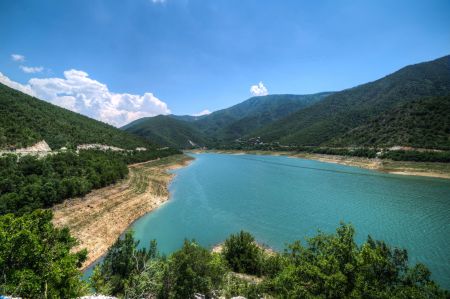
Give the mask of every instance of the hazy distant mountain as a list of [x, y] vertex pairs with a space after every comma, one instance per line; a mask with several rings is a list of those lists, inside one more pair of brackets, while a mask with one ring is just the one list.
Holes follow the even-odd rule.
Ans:
[[215, 138], [219, 140], [232, 140], [236, 138], [244, 136], [258, 128], [273, 122], [304, 108], [318, 102], [333, 93], [329, 92], [307, 95], [294, 95], [288, 94], [272, 95], [253, 97], [232, 107], [217, 111], [203, 117], [195, 122], [196, 127], [207, 135]]
[[226, 109], [220, 110], [204, 116], [179, 116], [173, 115], [152, 117], [140, 119], [125, 126], [122, 129], [162, 144], [176, 146], [180, 148], [191, 147], [190, 140], [200, 145], [218, 145], [230, 142], [237, 138], [244, 136], [265, 125], [282, 118], [294, 112], [311, 105], [331, 94], [330, 92], [325, 92], [311, 95], [273, 95], [253, 97], [243, 102]]
[[[289, 116], [257, 130], [254, 134], [262, 137], [265, 142], [278, 141], [283, 144], [312, 145], [320, 145], [333, 144], [339, 139], [343, 145], [351, 145], [370, 144], [375, 145], [385, 139], [374, 136], [374, 142], [369, 142], [376, 129], [369, 127], [384, 124], [381, 120], [374, 120], [393, 110], [403, 114], [402, 109], [407, 109], [407, 103], [427, 98], [431, 96], [444, 96], [450, 94], [450, 56], [446, 56], [433, 61], [407, 66], [392, 74], [378, 80], [339, 92], [333, 94], [318, 103], [294, 113]], [[407, 134], [403, 127], [404, 122], [390, 122], [392, 131], [382, 133], [390, 135], [388, 144], [396, 141], [411, 144], [405, 140]], [[415, 104], [415, 109], [422, 109], [421, 113], [427, 113], [428, 105]], [[437, 141], [431, 140], [421, 144], [421, 146], [433, 146]], [[352, 133], [347, 132], [363, 126]], [[415, 126], [414, 122], [408, 126]], [[363, 138], [359, 138], [363, 135], [367, 135]]]
[[160, 116], [142, 118], [131, 123], [123, 127], [124, 130], [152, 141], [158, 144], [178, 148], [191, 148], [197, 146], [203, 146], [207, 143], [203, 133], [197, 130], [194, 126], [192, 122], [190, 122], [175, 118], [171, 115], [158, 115]]
[[4, 148], [15, 147], [17, 148], [29, 146], [36, 143], [41, 140], [45, 140], [49, 144], [52, 149], [58, 149], [64, 146], [75, 146], [79, 144], [90, 143], [97, 143], [110, 145], [123, 148], [132, 149], [139, 147], [155, 147], [150, 142], [109, 125], [89, 118], [30, 96], [1, 84], [0, 85], [0, 149]]

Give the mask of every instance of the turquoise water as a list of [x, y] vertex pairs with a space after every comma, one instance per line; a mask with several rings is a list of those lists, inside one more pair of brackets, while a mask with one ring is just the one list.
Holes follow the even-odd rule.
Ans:
[[133, 224], [136, 236], [145, 247], [151, 239], [156, 239], [162, 252], [169, 253], [179, 248], [185, 238], [194, 239], [204, 246], [212, 246], [223, 241], [228, 235], [242, 229], [251, 232], [258, 241], [280, 250], [284, 248], [285, 243], [316, 234], [318, 229], [327, 232], [334, 232], [340, 221], [350, 222], [356, 227], [358, 243], [364, 241], [368, 234], [378, 239], [382, 239], [395, 246], [407, 248], [412, 262], [423, 262], [433, 271], [433, 278], [446, 288], [450, 288], [450, 180], [382, 174], [378, 172], [340, 165], [286, 157], [269, 156], [211, 154], [196, 154], [193, 163], [189, 166], [175, 171], [177, 175], [170, 186], [171, 200], [156, 211], [141, 218]]

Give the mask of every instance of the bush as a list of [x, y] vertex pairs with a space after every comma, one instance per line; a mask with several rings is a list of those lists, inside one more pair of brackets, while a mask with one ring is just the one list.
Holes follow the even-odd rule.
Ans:
[[247, 232], [242, 231], [237, 234], [232, 234], [229, 238], [225, 240], [222, 254], [232, 270], [236, 272], [257, 275], [261, 275], [261, 264], [262, 254], [261, 250], [257, 245], [254, 238], [251, 234]]
[[214, 254], [192, 241], [192, 242], [186, 240], [180, 250], [172, 254], [169, 260], [169, 287], [166, 293], [169, 293], [171, 298], [192, 298], [194, 294], [199, 293], [205, 295], [211, 299], [214, 295], [214, 291], [220, 288], [226, 269], [219, 256]]
[[84, 284], [80, 279], [82, 273], [77, 269], [86, 258], [86, 250], [71, 254], [71, 250], [76, 244], [75, 239], [71, 237], [67, 229], [58, 229], [54, 228], [51, 221], [53, 214], [49, 211], [38, 210], [33, 213], [18, 217], [11, 214], [0, 216], [0, 294], [5, 294], [27, 298], [75, 298], [85, 291]]

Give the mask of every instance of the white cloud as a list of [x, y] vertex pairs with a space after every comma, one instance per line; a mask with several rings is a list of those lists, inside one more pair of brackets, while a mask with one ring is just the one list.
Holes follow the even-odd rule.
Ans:
[[193, 116], [200, 116], [207, 115], [211, 113], [211, 111], [207, 109], [203, 110], [199, 112], [192, 115]]
[[25, 60], [25, 56], [18, 54], [12, 54], [11, 57], [12, 60], [18, 62], [24, 62]]
[[268, 95], [268, 91], [266, 87], [264, 86], [263, 82], [260, 81], [257, 85], [253, 85], [250, 87], [250, 91], [253, 96], [263, 96]]
[[151, 0], [151, 2], [157, 4], [161, 3], [165, 3], [167, 1], [165, 0]]
[[20, 91], [24, 93], [28, 94], [32, 96], [36, 96], [32, 89], [31, 89], [29, 85], [23, 85], [17, 82], [11, 80], [6, 76], [0, 72], [0, 83], [1, 83], [12, 88]]
[[107, 85], [90, 78], [86, 72], [75, 70], [68, 70], [64, 72], [64, 78], [32, 78], [25, 85], [12, 81], [7, 77], [0, 73], [0, 82], [8, 86], [57, 105], [116, 126], [120, 126], [142, 117], [170, 113], [166, 103], [160, 100], [151, 93], [145, 93], [142, 95], [137, 95], [125, 93], [116, 93], [112, 92], [108, 89]]
[[37, 73], [42, 72], [44, 68], [42, 67], [29, 67], [21, 65], [21, 66], [18, 67], [24, 72], [27, 73]]

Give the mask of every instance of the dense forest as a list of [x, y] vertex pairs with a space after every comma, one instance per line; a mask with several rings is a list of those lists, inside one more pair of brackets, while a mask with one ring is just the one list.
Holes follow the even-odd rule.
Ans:
[[351, 225], [341, 224], [334, 234], [321, 233], [307, 240], [305, 244], [298, 241], [288, 245], [283, 253], [270, 252], [258, 245], [252, 235], [244, 231], [230, 236], [224, 243], [221, 253], [214, 253], [195, 242], [186, 240], [181, 248], [168, 256], [159, 254], [155, 240], [142, 249], [130, 230], [110, 248], [102, 263], [95, 268], [89, 284], [80, 279], [81, 273], [76, 269], [86, 257], [86, 251], [70, 252], [76, 242], [66, 229], [57, 229], [51, 224], [51, 211], [37, 210], [24, 216], [5, 215], [0, 217], [0, 293], [29, 298], [73, 298], [92, 292], [91, 287], [98, 293], [113, 295], [123, 298], [193, 298], [195, 294], [202, 294], [208, 298], [242, 296], [250, 299], [263, 297], [278, 298], [448, 298], [450, 294], [438, 286], [430, 277], [431, 273], [424, 264], [409, 265], [407, 251], [373, 239], [369, 236], [363, 244], [357, 244], [354, 239], [355, 231]]
[[128, 149], [134, 149], [138, 147], [155, 148], [154, 144], [141, 138], [134, 136], [107, 124], [103, 123], [35, 98], [8, 87], [0, 83], [0, 149], [11, 148], [19, 148], [29, 146], [34, 144], [41, 140], [45, 140], [53, 150], [58, 149], [62, 147], [73, 148], [80, 144], [98, 143]]
[[68, 198], [84, 195], [90, 191], [113, 183], [125, 177], [128, 172], [127, 164], [146, 161], [178, 153], [178, 151], [170, 149], [163, 150], [120, 152], [84, 150], [77, 153], [69, 151], [47, 156], [42, 158], [29, 155], [19, 157], [15, 155], [7, 155], [0, 158], [0, 215], [8, 213], [23, 214], [41, 208], [48, 208]]
[[368, 123], [358, 127], [348, 132], [341, 137], [334, 140], [330, 143], [336, 146], [341, 146], [345, 145], [350, 146], [356, 145], [363, 146], [369, 146], [389, 147], [397, 145], [409, 146], [417, 148], [432, 148], [437, 149], [450, 150], [450, 96], [444, 96], [442, 97], [435, 97], [417, 100], [401, 105], [391, 110], [387, 111]]

